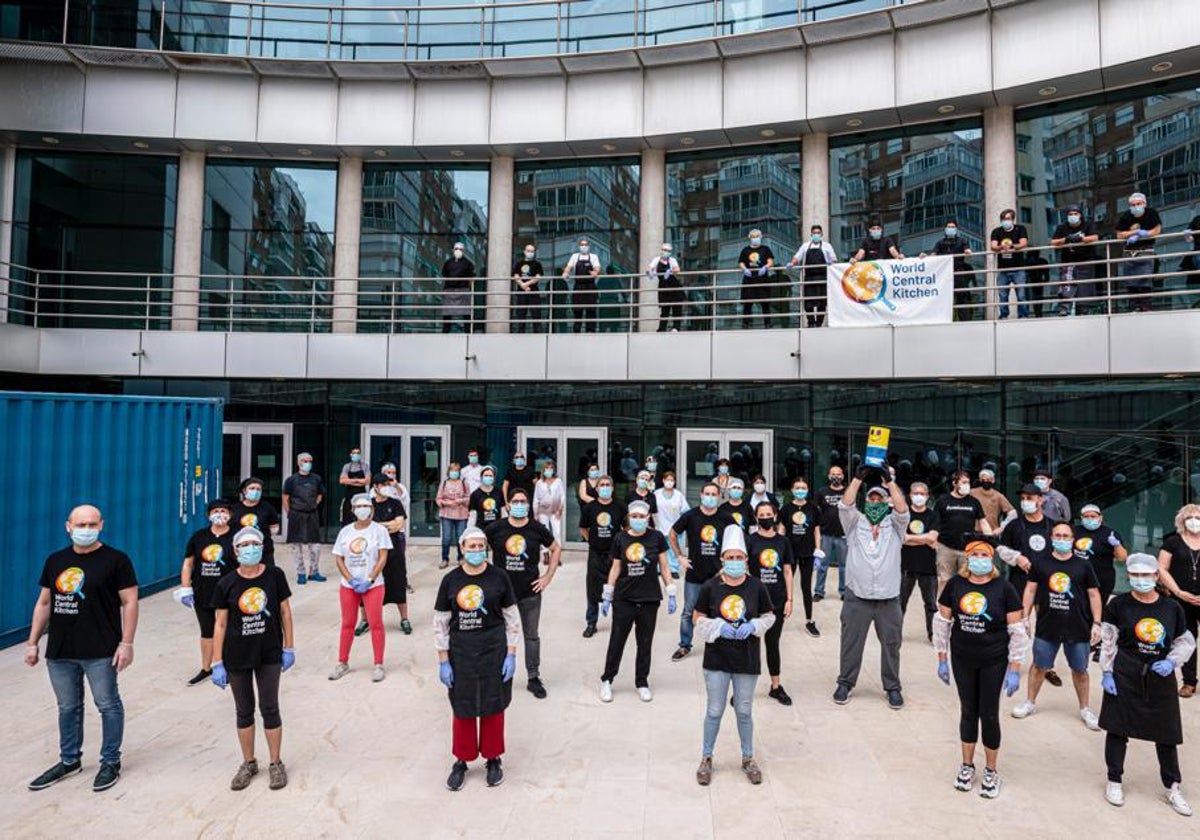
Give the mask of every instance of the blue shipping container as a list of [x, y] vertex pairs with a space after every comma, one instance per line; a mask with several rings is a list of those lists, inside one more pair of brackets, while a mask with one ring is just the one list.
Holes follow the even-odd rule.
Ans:
[[186, 538], [206, 522], [205, 504], [219, 493], [223, 400], [125, 397], [47, 393], [0, 392], [0, 484], [5, 496], [0, 508], [0, 555], [4, 560], [4, 573], [0, 578], [0, 647], [26, 639], [42, 566], [48, 554], [70, 544], [64, 524], [72, 507], [86, 503], [98, 506], [105, 520], [101, 539], [131, 556], [143, 593], [165, 588], [178, 578]]

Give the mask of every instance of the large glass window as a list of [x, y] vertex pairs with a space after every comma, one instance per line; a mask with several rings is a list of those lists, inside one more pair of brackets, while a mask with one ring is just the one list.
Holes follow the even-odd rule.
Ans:
[[[157, 329], [169, 327], [170, 274], [173, 262], [177, 162], [175, 158], [125, 155], [20, 152], [17, 157], [12, 260], [19, 268], [14, 269], [9, 317], [16, 322], [45, 326]], [[107, 276], [89, 272], [130, 272], [140, 276]]]
[[[359, 331], [441, 331], [442, 282], [438, 279], [456, 241], [461, 241], [478, 277], [486, 276], [487, 259], [486, 246], [489, 172], [485, 166], [452, 168], [393, 164], [367, 166], [364, 171], [359, 273], [362, 278], [380, 278], [360, 283], [359, 308]], [[472, 322], [478, 324], [484, 320], [481, 280], [474, 287]], [[457, 308], [445, 325], [467, 321]]]
[[983, 216], [983, 136], [977, 123], [966, 123], [954, 129], [923, 133], [909, 132], [893, 136], [857, 140], [852, 137], [840, 138], [830, 144], [830, 240], [841, 257], [853, 254], [865, 236], [869, 219], [882, 218], [885, 234], [898, 239], [901, 252], [914, 255], [931, 251], [941, 237], [947, 220], [953, 218], [972, 251], [981, 252], [988, 231]]
[[206, 167], [204, 232], [202, 270], [201, 329], [224, 330], [328, 331], [330, 326], [330, 295], [334, 263], [334, 230], [337, 172], [334, 164], [282, 165], [264, 161], [213, 161]]

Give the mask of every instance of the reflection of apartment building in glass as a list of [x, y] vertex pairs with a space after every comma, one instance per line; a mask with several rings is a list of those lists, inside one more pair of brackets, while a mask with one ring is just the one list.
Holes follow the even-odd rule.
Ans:
[[1136, 187], [1145, 192], [1149, 203], [1160, 212], [1165, 230], [1176, 231], [1185, 228], [1200, 206], [1200, 97], [1152, 97], [1146, 100], [1142, 122], [1136, 124], [1133, 138], [1132, 163]]
[[718, 251], [718, 264], [722, 267], [736, 267], [738, 254], [747, 244], [748, 230], [757, 227], [762, 231], [764, 243], [775, 253], [777, 261], [785, 261], [799, 247], [798, 227], [802, 220], [798, 220], [800, 187], [799, 156], [764, 155], [722, 161], [719, 172], [720, 218], [720, 237]]

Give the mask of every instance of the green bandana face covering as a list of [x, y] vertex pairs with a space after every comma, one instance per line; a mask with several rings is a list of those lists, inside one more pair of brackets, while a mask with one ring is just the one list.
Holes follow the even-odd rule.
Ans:
[[864, 513], [872, 525], [879, 525], [890, 512], [890, 507], [887, 502], [867, 502], [864, 507]]

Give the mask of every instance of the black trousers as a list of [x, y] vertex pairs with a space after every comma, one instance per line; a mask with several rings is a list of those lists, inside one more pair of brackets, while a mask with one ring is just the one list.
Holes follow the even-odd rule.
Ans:
[[575, 290], [572, 295], [572, 300], [574, 319], [573, 331], [577, 333], [582, 331], [596, 332], [598, 327], [598, 309], [599, 293], [593, 284], [581, 286], [577, 278]]
[[683, 329], [682, 317], [685, 300], [685, 294], [679, 286], [663, 285], [660, 280], [659, 294], [660, 316], [658, 331], [663, 332], [669, 330], [672, 326], [676, 329]]
[[928, 574], [905, 571], [902, 575], [900, 601], [902, 613], [906, 612], [907, 605], [914, 587], [919, 587], [925, 610], [925, 623], [928, 638], [932, 638], [932, 621], [937, 608], [937, 573]]
[[[1194, 636], [1198, 636], [1198, 630], [1200, 630], [1200, 607], [1179, 601], [1184, 610], [1186, 627]], [[1181, 669], [1182, 680], [1185, 685], [1197, 686], [1197, 655], [1194, 651], [1192, 656], [1185, 662]]]
[[779, 676], [781, 671], [780, 641], [785, 621], [782, 607], [774, 611], [776, 620], [764, 637], [769, 676], [774, 677]]
[[1000, 718], [1000, 696], [1008, 663], [1006, 658], [982, 665], [951, 656], [951, 664], [955, 683], [960, 699], [960, 741], [971, 744], [979, 742], [979, 730], [982, 725], [982, 740], [986, 749], [998, 749], [1001, 741]]
[[741, 309], [743, 328], [752, 330], [756, 325], [752, 314], [755, 303], [759, 304], [761, 315], [756, 327], [764, 329], [772, 326], [772, 315], [774, 311], [774, 291], [772, 282], [766, 278], [753, 277], [745, 279], [741, 288]]
[[514, 332], [519, 333], [537, 333], [541, 332], [541, 308], [543, 304], [541, 293], [517, 289], [512, 292], [512, 317]]
[[625, 645], [631, 630], [635, 633], [636, 656], [635, 661], [635, 686], [640, 687], [648, 686], [648, 677], [651, 665], [652, 643], [660, 602], [636, 603], [618, 599], [613, 605], [613, 618], [602, 681], [612, 682], [618, 673]]
[[586, 570], [586, 593], [587, 603], [585, 615], [586, 625], [596, 625], [599, 615], [599, 605], [602, 599], [603, 589], [612, 566], [612, 562], [607, 553], [598, 551], [589, 546]]
[[819, 327], [823, 325], [827, 304], [827, 299], [825, 296], [817, 297], [809, 297], [805, 296], [803, 307], [807, 317], [807, 327]]
[[813, 606], [812, 589], [813, 567], [814, 560], [812, 556], [807, 557], [798, 557], [796, 570], [799, 574], [799, 588], [803, 604], [806, 621], [811, 621], [813, 617]]
[[[1107, 777], [1109, 781], [1120, 783], [1122, 779], [1128, 742], [1128, 737], [1108, 733], [1105, 742], [1105, 759], [1107, 767]], [[1160, 771], [1160, 778], [1164, 787], [1169, 788], [1174, 784], [1183, 782], [1178, 759], [1177, 745], [1155, 744]]]
[[255, 682], [258, 689], [258, 707], [261, 713], [264, 729], [278, 729], [281, 725], [278, 697], [282, 666], [278, 664], [270, 665], [263, 664], [253, 669], [228, 670], [228, 682], [234, 697], [238, 730], [254, 726], [255, 698]]

